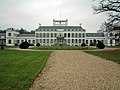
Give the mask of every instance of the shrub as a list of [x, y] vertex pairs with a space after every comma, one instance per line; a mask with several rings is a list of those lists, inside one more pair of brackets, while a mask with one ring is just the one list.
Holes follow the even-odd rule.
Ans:
[[23, 42], [18, 46], [22, 49], [27, 49], [29, 47], [29, 43], [27, 42]]
[[100, 41], [97, 42], [99, 43], [95, 46], [100, 49], [104, 49], [105, 47], [105, 45]]
[[39, 47], [40, 45], [40, 43], [37, 43], [36, 46]]
[[18, 44], [15, 44], [15, 46], [18, 46]]
[[1, 49], [4, 49], [4, 47], [5, 46], [1, 45]]
[[87, 46], [84, 42], [80, 45], [83, 46]]

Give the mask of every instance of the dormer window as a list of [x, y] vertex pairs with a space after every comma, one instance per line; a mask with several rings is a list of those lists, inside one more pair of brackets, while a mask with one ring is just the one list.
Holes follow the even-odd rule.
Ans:
[[8, 33], [8, 36], [11, 36], [11, 33]]

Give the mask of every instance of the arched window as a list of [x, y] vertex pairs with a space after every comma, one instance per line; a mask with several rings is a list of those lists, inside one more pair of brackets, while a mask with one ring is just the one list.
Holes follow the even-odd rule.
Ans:
[[8, 43], [11, 44], [11, 40], [8, 40]]

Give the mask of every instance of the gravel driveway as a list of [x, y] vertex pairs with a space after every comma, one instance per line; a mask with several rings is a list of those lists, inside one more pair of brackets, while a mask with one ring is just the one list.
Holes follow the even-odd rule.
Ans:
[[46, 65], [41, 74], [37, 77], [35, 81], [31, 87], [30, 90], [120, 90], [120, 64], [118, 64], [114, 62], [106, 60], [103, 59], [96, 56], [93, 56], [85, 53], [81, 51], [64, 51], [60, 50], [62, 51], [55, 51], [53, 52], [48, 60]]

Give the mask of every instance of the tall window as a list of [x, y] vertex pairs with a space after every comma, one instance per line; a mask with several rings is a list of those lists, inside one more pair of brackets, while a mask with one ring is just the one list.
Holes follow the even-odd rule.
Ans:
[[81, 39], [79, 39], [79, 43], [81, 43]]
[[72, 33], [72, 37], [74, 37], [74, 33]]
[[77, 39], [75, 39], [75, 43], [77, 43]]
[[68, 33], [68, 37], [70, 37], [70, 33]]
[[79, 33], [79, 37], [81, 37], [81, 33]]
[[74, 43], [74, 39], [72, 39], [72, 43]]
[[17, 40], [17, 44], [19, 44], [19, 40]]
[[88, 40], [86, 40], [86, 44], [88, 44]]
[[36, 37], [38, 37], [38, 33], [36, 33]]
[[53, 33], [51, 33], [51, 37], [53, 37]]
[[11, 40], [8, 40], [8, 43], [11, 44]]
[[11, 33], [8, 33], [8, 36], [11, 36]]

